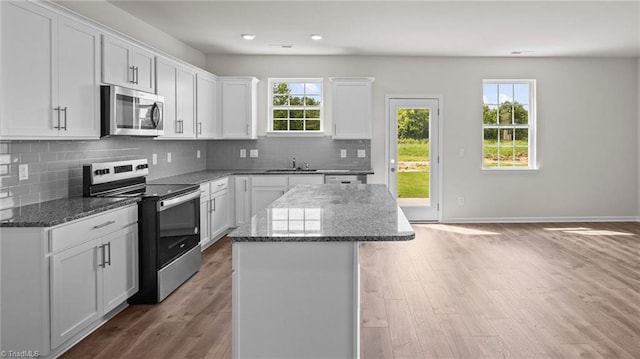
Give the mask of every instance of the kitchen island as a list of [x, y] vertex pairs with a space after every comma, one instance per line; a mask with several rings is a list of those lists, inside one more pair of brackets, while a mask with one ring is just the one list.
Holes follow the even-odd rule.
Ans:
[[227, 236], [233, 241], [233, 358], [359, 358], [359, 241], [400, 241], [414, 239], [414, 231], [385, 185], [336, 185], [305, 185], [295, 187], [252, 218], [250, 222], [238, 228]]

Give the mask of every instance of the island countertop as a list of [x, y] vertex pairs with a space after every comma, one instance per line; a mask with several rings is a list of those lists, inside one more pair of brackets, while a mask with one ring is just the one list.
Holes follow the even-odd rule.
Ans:
[[400, 241], [413, 239], [416, 235], [408, 221], [385, 185], [375, 184], [346, 185], [342, 184], [328, 184], [326, 185], [301, 185], [294, 188], [255, 215], [250, 222], [241, 226], [229, 234], [228, 238], [236, 242], [322, 242], [351, 241]]

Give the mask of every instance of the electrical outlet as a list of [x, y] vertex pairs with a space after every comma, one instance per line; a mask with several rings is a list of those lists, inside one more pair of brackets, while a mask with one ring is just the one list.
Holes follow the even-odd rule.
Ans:
[[250, 157], [253, 158], [258, 158], [258, 149], [251, 149], [250, 152]]
[[157, 155], [158, 154], [154, 153], [152, 155], [152, 165], [157, 165], [158, 157], [157, 159]]
[[458, 205], [463, 206], [465, 203], [465, 198], [463, 197], [458, 197]]
[[242, 158], [246, 158], [246, 149], [240, 149], [240, 157]]
[[347, 150], [345, 149], [341, 149], [340, 152], [340, 157], [342, 158], [346, 158], [347, 156]]
[[29, 176], [28, 164], [21, 164], [20, 166], [19, 164], [18, 170], [19, 174], [18, 175], [20, 181], [25, 180], [26, 180], [30, 177]]
[[364, 149], [360, 150], [357, 150], [357, 157], [360, 158], [365, 158], [366, 156], [366, 150], [362, 150]]
[[201, 151], [199, 150], [198, 149], [196, 155], [198, 159], [201, 157]]
[[171, 152], [168, 152], [167, 155], [167, 162], [170, 163], [172, 162], [172, 156]]

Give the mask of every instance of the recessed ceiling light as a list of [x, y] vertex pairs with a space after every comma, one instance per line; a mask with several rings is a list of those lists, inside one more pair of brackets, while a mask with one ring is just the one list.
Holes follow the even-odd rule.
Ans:
[[255, 39], [256, 35], [252, 34], [244, 33], [246, 34], [242, 34], [241, 37], [246, 40], [251, 40]]
[[511, 55], [520, 55], [531, 54], [535, 52], [536, 51], [527, 50], [523, 50], [521, 51], [513, 51], [512, 50]]
[[293, 48], [293, 45], [289, 44], [270, 44], [269, 47], [273, 48], [277, 48], [288, 49]]
[[310, 35], [311, 39], [318, 41], [322, 39], [322, 36], [319, 34], [312, 34]]

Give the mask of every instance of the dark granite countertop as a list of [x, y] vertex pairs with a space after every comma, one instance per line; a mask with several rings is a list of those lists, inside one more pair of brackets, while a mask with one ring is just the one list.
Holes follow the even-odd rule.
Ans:
[[264, 169], [230, 169], [226, 170], [206, 170], [161, 178], [148, 182], [154, 184], [199, 184], [225, 177], [233, 175], [319, 175], [365, 175], [375, 173], [371, 170], [363, 169], [320, 169], [313, 171], [271, 171]]
[[0, 221], [0, 227], [49, 227], [68, 222], [95, 214], [138, 202], [139, 198], [127, 198], [71, 197], [7, 209]]
[[300, 185], [291, 190], [254, 216], [249, 223], [241, 226], [226, 236], [233, 241], [244, 242], [311, 242], [334, 241], [395, 241], [410, 240], [415, 237], [414, 231], [385, 184], [364, 184], [354, 185], [330, 184], [328, 185]]

